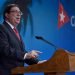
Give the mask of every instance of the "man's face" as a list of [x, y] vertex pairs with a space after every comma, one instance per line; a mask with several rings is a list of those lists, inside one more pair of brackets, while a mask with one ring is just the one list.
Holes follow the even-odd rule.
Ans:
[[17, 7], [12, 7], [10, 11], [10, 13], [6, 13], [5, 15], [7, 19], [6, 20], [10, 22], [12, 25], [17, 26], [20, 22], [21, 16], [22, 14], [19, 8]]

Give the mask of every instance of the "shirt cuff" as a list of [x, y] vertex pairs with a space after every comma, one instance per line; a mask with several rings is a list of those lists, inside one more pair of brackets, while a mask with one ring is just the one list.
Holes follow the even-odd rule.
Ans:
[[25, 53], [24, 58], [25, 59], [26, 59], [27, 53]]

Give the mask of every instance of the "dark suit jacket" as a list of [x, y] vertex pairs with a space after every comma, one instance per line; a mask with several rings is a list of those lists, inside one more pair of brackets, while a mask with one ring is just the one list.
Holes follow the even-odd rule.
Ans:
[[33, 64], [35, 64], [39, 61], [36, 59], [25, 59], [24, 61], [23, 57], [24, 59], [24, 54], [27, 52], [24, 47], [24, 45], [22, 39], [20, 40], [18, 39], [14, 32], [9, 25], [5, 22], [4, 21], [3, 25], [0, 25], [0, 75], [10, 75], [10, 70], [15, 67], [19, 66], [23, 66], [24, 64], [24, 62], [30, 65]]

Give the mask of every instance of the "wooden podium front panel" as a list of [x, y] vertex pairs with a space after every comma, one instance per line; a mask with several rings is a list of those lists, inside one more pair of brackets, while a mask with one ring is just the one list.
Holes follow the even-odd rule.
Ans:
[[69, 63], [70, 71], [75, 71], [75, 55], [69, 55]]

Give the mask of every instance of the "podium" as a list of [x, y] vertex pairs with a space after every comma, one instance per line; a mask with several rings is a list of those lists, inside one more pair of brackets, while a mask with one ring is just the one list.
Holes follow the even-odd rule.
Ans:
[[60, 49], [56, 50], [56, 51], [52, 57], [53, 58], [51, 58], [45, 62], [40, 64], [36, 64], [24, 67], [17, 67], [12, 69], [11, 71], [11, 75], [21, 74], [28, 73], [42, 72], [44, 72], [44, 75], [65, 75], [65, 72], [70, 72], [75, 71], [75, 53], [71, 53], [66, 50]]

